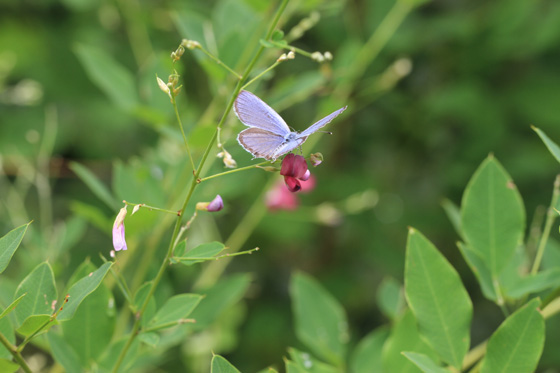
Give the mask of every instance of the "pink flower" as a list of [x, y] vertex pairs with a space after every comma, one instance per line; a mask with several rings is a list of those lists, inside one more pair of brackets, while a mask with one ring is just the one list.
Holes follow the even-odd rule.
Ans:
[[284, 157], [282, 162], [280, 174], [284, 176], [284, 180], [287, 187], [290, 192], [296, 192], [301, 190], [301, 185], [300, 181], [304, 181], [308, 180], [311, 174], [308, 168], [307, 163], [304, 157], [299, 155], [294, 155], [292, 152]]
[[126, 216], [127, 212], [126, 206], [119, 211], [114, 223], [112, 233], [114, 250], [118, 251], [123, 250], [127, 250], [127, 245], [125, 239], [125, 231], [124, 220]]
[[[299, 202], [297, 196], [286, 188], [280, 180], [266, 193], [265, 200], [266, 205], [270, 211], [283, 210], [293, 210], [297, 209]], [[314, 188], [316, 183], [315, 179], [312, 174], [309, 179], [305, 181], [300, 181], [301, 189], [302, 193], [310, 192]]]
[[222, 210], [223, 206], [224, 206], [223, 201], [220, 195], [218, 195], [210, 202], [201, 202], [197, 203], [196, 208], [196, 210], [201, 210], [205, 211], [214, 212]]

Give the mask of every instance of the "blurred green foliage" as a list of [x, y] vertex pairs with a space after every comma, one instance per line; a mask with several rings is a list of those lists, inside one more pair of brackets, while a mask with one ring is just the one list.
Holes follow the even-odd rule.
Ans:
[[[299, 269], [313, 275], [346, 307], [352, 339], [357, 341], [387, 320], [376, 303], [376, 291], [386, 274], [402, 280], [407, 226], [419, 228], [454, 263], [475, 303], [483, 295], [454, 243], [458, 240], [439, 203], [446, 197], [458, 204], [467, 181], [484, 158], [493, 151], [517, 183], [530, 222], [538, 205], [548, 204], [557, 164], [528, 125], [535, 124], [558, 142], [560, 110], [560, 3], [553, 1], [430, 1], [408, 15], [377, 56], [353, 82], [347, 78], [360, 59], [360, 50], [394, 6], [394, 1], [291, 0], [280, 27], [286, 34], [314, 11], [316, 24], [291, 44], [308, 51], [331, 51], [333, 63], [320, 65], [301, 56], [282, 64], [251, 89], [282, 114], [288, 123], [299, 131], [333, 108], [349, 103], [349, 110], [327, 129], [334, 132], [303, 152], [321, 151], [326, 161], [313, 171], [318, 181], [313, 193], [297, 195], [302, 206], [295, 212], [266, 213], [262, 196], [271, 176], [257, 169], [209, 181], [196, 191], [195, 200], [208, 201], [219, 192], [227, 205], [218, 217], [199, 216], [189, 237], [189, 245], [232, 237], [246, 249], [261, 247], [261, 252], [232, 261], [227, 273], [251, 272], [252, 280], [246, 301], [224, 315], [214, 315], [220, 333], [212, 343], [241, 371], [256, 371], [274, 363], [280, 367], [287, 346], [298, 346], [293, 330], [288, 290], [290, 274]], [[184, 37], [197, 40], [235, 69], [247, 65], [277, 4], [265, 0], [169, 1], [160, 2], [71, 0], [27, 1], [4, 0], [0, 5], [0, 156], [2, 176], [0, 180], [0, 228], [3, 233], [34, 219], [24, 240], [28, 248], [1, 278], [0, 300], [11, 298], [19, 281], [39, 263], [48, 259], [57, 278], [68, 279], [87, 256], [100, 265], [98, 254], [111, 250], [110, 229], [116, 211], [102, 202], [72, 172], [70, 162], [82, 163], [105, 183], [116, 199], [176, 209], [190, 175], [169, 99], [159, 91], [154, 76], [166, 77], [172, 69], [169, 55]], [[195, 155], [200, 158], [227, 101], [235, 80], [199, 51], [186, 51], [178, 67], [184, 88], [178, 98], [182, 119]], [[126, 222], [132, 264], [126, 274], [133, 277], [145, 254], [162, 259], [169, 235], [167, 217], [142, 210]], [[165, 299], [176, 291], [190, 291], [201, 267], [174, 268], [155, 296]], [[474, 309], [473, 345], [481, 341], [499, 324], [499, 309], [483, 302]], [[241, 166], [250, 165], [250, 157], [234, 140], [242, 126], [232, 114], [223, 130], [224, 145]], [[194, 333], [190, 341], [174, 350], [183, 357], [166, 360], [166, 370], [196, 366], [196, 341], [208, 342]], [[359, 194], [373, 189], [378, 199], [375, 207], [361, 212]], [[547, 342], [542, 366], [560, 369], [560, 359]], [[342, 219], [321, 220], [326, 201], [341, 211]], [[261, 71], [281, 53], [267, 48], [264, 62], [255, 69]], [[224, 169], [219, 159], [210, 166], [207, 175]], [[249, 277], [236, 277], [240, 290], [249, 284]], [[347, 208], [350, 196], [358, 196], [356, 209]], [[333, 87], [348, 87], [351, 93], [345, 96]], [[146, 254], [144, 244], [155, 247]]]

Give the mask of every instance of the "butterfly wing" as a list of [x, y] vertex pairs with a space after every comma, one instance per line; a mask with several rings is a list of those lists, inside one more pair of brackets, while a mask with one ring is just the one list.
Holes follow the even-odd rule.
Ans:
[[302, 137], [299, 133], [297, 137], [287, 140], [282, 143], [276, 148], [271, 157], [274, 160], [283, 155], [302, 145], [307, 139], [307, 135]]
[[244, 149], [253, 154], [254, 158], [264, 158], [268, 160], [278, 158], [275, 154], [276, 149], [282, 145], [284, 141], [284, 137], [272, 132], [258, 128], [253, 127], [244, 130], [240, 132], [237, 138], [239, 143]]
[[321, 119], [312, 125], [302, 132], [298, 134], [298, 137], [306, 137], [310, 135], [326, 125], [331, 122], [331, 121], [345, 110], [346, 110], [347, 106], [346, 106], [342, 108], [341, 108]]
[[233, 107], [235, 113], [242, 123], [247, 126], [261, 129], [284, 137], [291, 132], [287, 125], [280, 115], [258, 97], [250, 92], [244, 90], [240, 92], [235, 101]]

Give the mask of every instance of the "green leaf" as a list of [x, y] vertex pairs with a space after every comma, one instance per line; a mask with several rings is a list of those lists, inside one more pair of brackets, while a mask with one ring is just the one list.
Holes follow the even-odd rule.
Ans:
[[209, 243], [202, 244], [186, 252], [184, 257], [174, 257], [175, 260], [180, 262], [185, 265], [189, 266], [193, 264], [202, 262], [208, 260], [214, 260], [214, 256], [215, 256], [222, 252], [225, 248], [224, 244], [219, 242], [211, 242]]
[[281, 41], [284, 37], [284, 32], [281, 30], [274, 30], [273, 35], [272, 33], [271, 39], [275, 41]]
[[534, 126], [530, 127], [538, 134], [541, 139], [545, 144], [551, 153], [556, 159], [556, 160], [560, 162], [560, 147], [546, 135], [543, 131], [538, 128]]
[[9, 373], [16, 372], [19, 368], [20, 366], [16, 363], [15, 363], [10, 360], [2, 358], [0, 358], [0, 372]]
[[478, 169], [471, 179], [464, 193], [462, 204], [462, 218], [461, 222], [465, 239], [468, 246], [479, 254], [490, 271], [493, 278], [497, 277], [513, 255], [517, 246], [522, 243], [525, 224], [525, 215], [523, 203], [515, 185], [508, 174], [493, 156], [489, 156]]
[[285, 367], [286, 373], [307, 373], [305, 369], [303, 368], [302, 368], [294, 362], [291, 361], [287, 359], [284, 359], [285, 363]]
[[[115, 365], [120, 354], [128, 340], [128, 336], [122, 338], [117, 341], [110, 344], [106, 351], [98, 361], [100, 367], [102, 367], [102, 371], [112, 372]], [[130, 365], [135, 361], [138, 354], [139, 347], [140, 343], [139, 339], [135, 339], [132, 343], [129, 349], [126, 353], [123, 362], [117, 372], [130, 372]]]
[[78, 44], [74, 46], [74, 51], [90, 79], [119, 107], [126, 110], [131, 110], [138, 105], [138, 96], [133, 75], [124, 67], [103, 50], [89, 46]]
[[[104, 351], [110, 343], [113, 333], [115, 325], [115, 316], [114, 301], [111, 293], [107, 286], [102, 283], [92, 293], [83, 300], [71, 319], [62, 322], [62, 327], [64, 335], [64, 339], [73, 349], [81, 362], [83, 368], [88, 368], [93, 360], [94, 362]], [[69, 281], [70, 284], [76, 284], [83, 278], [98, 269], [90, 262], [86, 261], [76, 269]]]
[[432, 243], [417, 230], [410, 227], [408, 237], [405, 267], [405, 295], [409, 305], [417, 320], [419, 331], [444, 361], [460, 370], [463, 359], [469, 349], [470, 339], [470, 325], [472, 318], [472, 303], [465, 289], [457, 272]]
[[300, 351], [294, 348], [290, 347], [288, 350], [290, 357], [295, 365], [297, 365], [303, 372], [324, 373], [336, 373], [340, 370], [331, 365], [329, 365], [315, 358], [309, 353]]
[[196, 294], [181, 294], [172, 297], [166, 301], [166, 302], [157, 312], [148, 325], [151, 328], [183, 319], [190, 315], [191, 313], [199, 303], [203, 296]]
[[416, 321], [411, 311], [407, 311], [400, 320], [397, 320], [392, 328], [391, 333], [384, 346], [382, 352], [383, 372], [397, 372], [402, 373], [419, 372], [421, 371], [402, 354], [403, 351], [411, 351], [428, 355], [435, 360], [437, 356], [430, 346], [421, 338], [416, 325]]
[[83, 300], [96, 289], [104, 278], [112, 264], [112, 262], [105, 263], [98, 269], [80, 280], [73, 285], [68, 292], [69, 298], [68, 302], [64, 307], [64, 308], [59, 314], [57, 318], [60, 321], [68, 320], [72, 318], [77, 309]]
[[224, 279], [217, 283], [209, 289], [200, 292], [204, 297], [199, 304], [189, 316], [196, 320], [196, 324], [190, 324], [189, 327], [198, 330], [204, 329], [209, 325], [226, 309], [241, 299], [250, 284], [251, 278], [248, 274], [238, 274]]
[[34, 315], [27, 318], [23, 323], [17, 330], [17, 332], [25, 337], [27, 337], [38, 331], [41, 327], [43, 331], [48, 331], [49, 328], [58, 323], [56, 320], [49, 321], [51, 317], [50, 315]]
[[211, 366], [211, 373], [239, 373], [241, 372], [237, 369], [223, 357], [218, 355], [214, 355], [212, 359]]
[[140, 333], [138, 339], [142, 342], [148, 345], [153, 348], [157, 347], [158, 344], [160, 340], [159, 334], [154, 332], [149, 332], [147, 333]]
[[488, 342], [486, 354], [482, 362], [481, 373], [493, 373], [532, 372], [536, 369], [544, 346], [545, 328], [544, 318], [538, 309], [540, 303], [539, 299], [533, 299], [524, 306], [508, 317], [493, 334]]
[[301, 342], [320, 357], [338, 367], [343, 366], [346, 345], [348, 338], [348, 329], [346, 317], [343, 309], [335, 298], [327, 292], [311, 277], [302, 273], [296, 273], [292, 278], [290, 288], [296, 335]]
[[[140, 310], [144, 303], [153, 284], [153, 282], [151, 281], [143, 284], [136, 292], [134, 296], [134, 303], [136, 310]], [[156, 312], [157, 305], [154, 297], [152, 296], [147, 305], [140, 324], [145, 327], [152, 318]]]
[[88, 169], [82, 165], [76, 162], [70, 162], [70, 168], [89, 188], [93, 193], [111, 209], [117, 209], [118, 205], [114, 197], [106, 186]]
[[28, 223], [16, 228], [9, 232], [0, 239], [0, 274], [4, 271], [8, 265], [12, 257], [16, 250], [19, 246], [23, 238], [30, 223]]
[[475, 275], [481, 287], [483, 293], [486, 298], [495, 302], [497, 301], [497, 295], [495, 289], [493, 285], [492, 276], [488, 268], [479, 254], [464, 244], [458, 241], [457, 245], [463, 257]]
[[47, 334], [47, 336], [53, 358], [63, 367], [66, 372], [80, 372], [83, 370], [81, 366], [80, 361], [76, 353], [71, 346], [67, 344], [63, 338], [59, 335], [52, 331]]
[[403, 355], [415, 364], [419, 368], [425, 373], [449, 373], [449, 370], [443, 368], [437, 364], [429, 357], [425, 355], [420, 353], [411, 352], [403, 352]]
[[27, 295], [27, 293], [24, 293], [16, 299], [9, 305], [6, 308], [0, 315], [0, 319], [1, 319], [7, 315], [13, 310], [15, 309], [15, 308], [19, 303], [22, 299], [23, 297]]
[[463, 235], [461, 225], [461, 212], [458, 206], [454, 203], [448, 199], [444, 199], [441, 204], [447, 216], [454, 228], [457, 234], [463, 239]]
[[538, 273], [535, 275], [529, 275], [521, 279], [509, 288], [504, 289], [506, 296], [516, 299], [523, 297], [532, 293], [536, 293], [551, 288], [555, 288], [560, 286], [560, 268], [553, 268]]
[[390, 277], [386, 277], [382, 282], [377, 292], [377, 304], [385, 316], [392, 320], [399, 316], [403, 309], [405, 304], [403, 291], [400, 283]]
[[369, 334], [362, 339], [355, 348], [351, 356], [350, 363], [350, 370], [352, 373], [371, 372], [382, 372], [382, 348], [389, 335], [389, 330], [385, 327], [380, 327]]
[[57, 300], [57, 291], [55, 285], [54, 276], [50, 265], [47, 261], [40, 264], [21, 282], [16, 291], [14, 298], [18, 298], [25, 293], [28, 293], [20, 302], [14, 313], [20, 326], [29, 316], [36, 315], [50, 315], [53, 313], [52, 302]]
[[[15, 344], [16, 339], [12, 324], [8, 318], [0, 319], [0, 333], [2, 333], [11, 344]], [[0, 358], [12, 359], [11, 353], [7, 350], [3, 344], [0, 344]]]

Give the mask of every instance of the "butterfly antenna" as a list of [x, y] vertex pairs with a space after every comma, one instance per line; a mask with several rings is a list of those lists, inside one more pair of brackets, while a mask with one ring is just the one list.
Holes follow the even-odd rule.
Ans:
[[317, 131], [315, 132], [323, 133], [327, 134], [332, 135], [333, 133], [329, 131]]

